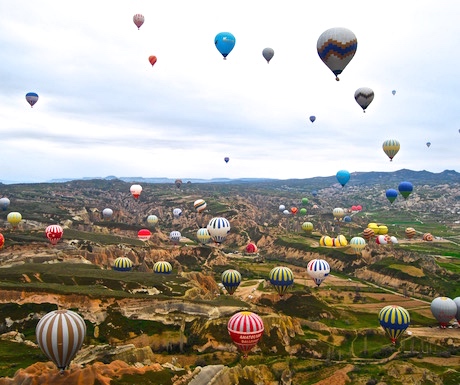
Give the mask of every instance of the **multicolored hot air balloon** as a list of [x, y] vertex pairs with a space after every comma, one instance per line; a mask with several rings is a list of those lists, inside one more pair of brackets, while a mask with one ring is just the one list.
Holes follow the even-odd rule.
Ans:
[[30, 92], [26, 94], [26, 101], [30, 104], [31, 108], [32, 108], [37, 101], [38, 101], [39, 97], [37, 93], [33, 92]]
[[350, 173], [346, 170], [339, 170], [336, 174], [337, 181], [344, 187], [346, 183], [350, 180]]
[[320, 259], [312, 259], [307, 265], [307, 272], [308, 274], [313, 280], [316, 284], [318, 286], [326, 279], [330, 272], [330, 266], [327, 261]]
[[433, 235], [430, 233], [424, 233], [422, 237], [423, 240], [426, 241], [433, 241], [434, 239]]
[[4, 238], [3, 234], [0, 233], [0, 249], [3, 248], [5, 242], [5, 238]]
[[317, 44], [317, 51], [320, 58], [326, 65], [336, 76], [336, 80], [339, 81], [338, 77], [353, 58], [357, 49], [357, 38], [351, 30], [344, 28], [331, 28], [322, 33], [318, 39]]
[[150, 225], [154, 226], [158, 223], [159, 219], [158, 218], [156, 215], [150, 215], [147, 217], [147, 221]]
[[364, 113], [366, 109], [369, 105], [370, 105], [374, 98], [374, 92], [371, 88], [365, 87], [360, 87], [362, 88], [358, 88], [355, 92], [354, 97], [356, 101], [360, 106], [363, 110]]
[[138, 199], [142, 191], [142, 186], [141, 186], [138, 184], [134, 184], [130, 187], [130, 191], [132, 195], [135, 199]]
[[135, 14], [133, 17], [133, 21], [136, 26], [137, 26], [139, 30], [140, 28], [143, 24], [145, 19], [143, 15], [141, 14]]
[[194, 202], [194, 206], [195, 210], [199, 213], [203, 212], [206, 208], [207, 207], [207, 203], [202, 199], [199, 199]]
[[400, 193], [403, 197], [405, 199], [407, 199], [410, 194], [411, 194], [413, 190], [413, 186], [412, 183], [406, 181], [402, 181], [398, 186], [398, 189]]
[[374, 229], [367, 227], [363, 232], [363, 236], [368, 242], [375, 234], [375, 233]]
[[12, 225], [13, 229], [17, 228], [18, 224], [20, 223], [22, 219], [22, 215], [18, 212], [10, 212], [7, 216], [7, 221]]
[[159, 261], [154, 264], [153, 269], [154, 273], [159, 274], [170, 274], [172, 271], [172, 266], [169, 262], [165, 261]]
[[223, 272], [221, 277], [221, 281], [226, 290], [227, 290], [228, 294], [233, 295], [236, 290], [240, 284], [242, 279], [241, 274], [236, 270], [232, 269], [228, 269]]
[[390, 161], [392, 161], [395, 155], [399, 152], [400, 148], [400, 143], [396, 140], [392, 139], [388, 139], [383, 142], [382, 147], [384, 152], [390, 159]]
[[414, 228], [410, 227], [409, 227], [405, 229], [405, 234], [408, 239], [412, 239], [415, 235], [416, 234], [416, 230]]
[[344, 216], [345, 216], [345, 212], [343, 208], [334, 208], [332, 212], [333, 216], [335, 220], [341, 221]]
[[197, 230], [197, 237], [199, 242], [203, 245], [207, 244], [211, 238], [211, 237], [207, 229], [208, 228], [201, 228]]
[[123, 271], [121, 272], [127, 271], [131, 271], [133, 266], [132, 260], [127, 257], [119, 257], [115, 259], [113, 267], [113, 270], [118, 271]]
[[457, 306], [455, 302], [451, 298], [445, 297], [436, 297], [431, 303], [430, 307], [433, 315], [439, 323], [441, 328], [446, 328], [453, 319], [456, 318], [457, 312]]
[[264, 329], [264, 325], [260, 316], [252, 312], [246, 311], [235, 313], [229, 320], [227, 326], [228, 332], [233, 341], [238, 348], [243, 353], [243, 357], [247, 357], [248, 353], [255, 347], [263, 335]]
[[214, 41], [215, 45], [217, 49], [222, 55], [225, 61], [230, 52], [232, 51], [235, 45], [236, 40], [234, 36], [231, 33], [227, 32], [221, 32], [216, 35]]
[[386, 196], [390, 203], [393, 203], [396, 199], [398, 195], [398, 191], [394, 189], [387, 189], [386, 192]]
[[289, 287], [293, 285], [294, 281], [294, 276], [292, 271], [290, 268], [281, 266], [282, 267], [276, 267], [271, 270], [269, 277], [270, 282], [281, 297], [285, 294]]
[[264, 57], [267, 62], [268, 64], [273, 57], [274, 55], [274, 50], [271, 48], [264, 48], [262, 52], [263, 57]]
[[140, 229], [138, 232], [138, 239], [142, 241], [148, 241], [152, 235], [149, 229]]
[[48, 313], [40, 319], [36, 327], [36, 337], [37, 343], [42, 351], [48, 358], [52, 360], [57, 367], [62, 372], [67, 368], [72, 360], [83, 344], [86, 333], [86, 325], [82, 317], [76, 313], [70, 310], [56, 310]]
[[104, 210], [103, 208], [102, 215], [104, 219], [109, 219], [111, 218], [113, 214], [113, 210], [109, 208], [105, 208]]
[[408, 311], [404, 308], [400, 306], [394, 305], [388, 305], [381, 309], [378, 316], [380, 324], [386, 333], [390, 338], [392, 343], [395, 344], [400, 335], [402, 335], [409, 326], [410, 324], [410, 316]]
[[151, 57], [150, 55], [148, 59], [149, 61], [149, 62], [152, 66], [153, 67], [157, 61], [157, 57], [153, 55], [151, 55]]
[[364, 248], [366, 247], [366, 242], [364, 238], [360, 237], [356, 236], [358, 237], [354, 237], [350, 240], [349, 244], [357, 254]]
[[2, 197], [1, 199], [0, 197], [0, 208], [3, 210], [1, 211], [6, 211], [10, 204], [10, 200], [6, 197]]
[[220, 217], [215, 217], [210, 220], [207, 226], [207, 229], [211, 237], [214, 242], [219, 244], [225, 241], [226, 238], [231, 229], [230, 222], [226, 218]]
[[49, 240], [52, 245], [56, 245], [61, 238], [63, 234], [63, 230], [61, 226], [57, 225], [49, 225], [45, 230], [45, 234], [46, 236]]
[[169, 237], [172, 242], [177, 245], [180, 241], [181, 237], [181, 233], [178, 231], [171, 231]]

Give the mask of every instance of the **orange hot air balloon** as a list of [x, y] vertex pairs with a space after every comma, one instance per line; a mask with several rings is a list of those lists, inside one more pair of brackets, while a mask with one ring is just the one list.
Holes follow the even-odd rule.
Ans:
[[408, 239], [412, 239], [416, 234], [416, 230], [414, 228], [410, 227], [409, 227], [405, 229], [405, 234]]
[[157, 57], [152, 55], [153, 56], [149, 56], [149, 61], [152, 66], [154, 66], [154, 65], [157, 61]]
[[298, 211], [298, 208], [296, 207], [291, 207], [291, 208], [290, 210], [293, 215], [296, 215]]
[[375, 235], [375, 231], [369, 227], [365, 229], [362, 234], [364, 238], [368, 241]]

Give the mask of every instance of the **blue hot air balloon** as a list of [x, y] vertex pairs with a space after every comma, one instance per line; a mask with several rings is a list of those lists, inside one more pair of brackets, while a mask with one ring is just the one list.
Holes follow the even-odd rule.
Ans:
[[279, 266], [281, 267], [276, 267], [271, 270], [269, 277], [270, 282], [274, 287], [280, 296], [283, 296], [286, 292], [288, 288], [294, 284], [294, 276], [292, 270], [287, 267]]
[[30, 105], [32, 108], [37, 101], [38, 101], [39, 97], [37, 93], [33, 92], [30, 92], [26, 94], [26, 100]]
[[221, 32], [216, 35], [214, 41], [217, 49], [222, 55], [224, 59], [225, 60], [228, 54], [231, 52], [235, 45], [235, 38], [231, 33], [227, 32]]
[[407, 310], [400, 306], [394, 305], [388, 305], [381, 309], [378, 316], [380, 324], [390, 338], [393, 344], [395, 344], [398, 337], [409, 327], [410, 323], [410, 316]]
[[316, 120], [316, 117], [314, 116], [310, 116], [310, 118], [309, 118], [312, 123]]
[[341, 170], [337, 172], [336, 177], [339, 183], [344, 187], [347, 182], [348, 182], [350, 178], [350, 174], [348, 171], [344, 170]]
[[224, 160], [227, 164], [229, 161], [229, 157], [225, 157]]
[[399, 184], [398, 189], [401, 194], [406, 200], [413, 190], [413, 186], [412, 183], [405, 181], [404, 181]]
[[389, 189], [387, 190], [386, 191], [386, 196], [388, 200], [392, 203], [394, 202], [398, 195], [398, 191], [394, 189]]

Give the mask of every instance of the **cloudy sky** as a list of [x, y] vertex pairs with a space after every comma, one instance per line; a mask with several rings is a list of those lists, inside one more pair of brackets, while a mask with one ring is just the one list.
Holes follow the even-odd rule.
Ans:
[[[0, 180], [34, 182], [60, 178], [127, 176], [184, 178], [244, 177], [301, 178], [333, 175], [342, 168], [351, 171], [392, 171], [405, 168], [438, 172], [448, 169], [460, 170], [459, 144], [460, 82], [458, 67], [460, 60], [460, 4], [457, 0], [433, 1], [414, 0], [371, 3], [367, 1], [308, 1], [236, 0], [229, 2], [206, 0], [140, 1], [94, 1], [16, 0], [0, 2], [0, 165]], [[358, 51], [338, 81], [317, 55], [316, 42], [323, 31], [335, 27], [344, 27], [353, 31], [358, 41]], [[216, 33], [230, 32], [237, 38], [235, 47], [224, 61], [214, 44]], [[364, 113], [353, 97], [359, 87], [370, 87], [375, 93], [374, 100]], [[391, 163], [381, 148], [385, 139], [398, 139], [401, 149]], [[40, 98], [32, 109], [24, 99], [27, 92], [37, 92]], [[135, 13], [144, 14], [146, 23], [138, 30], [132, 21]], [[272, 47], [276, 53], [268, 65], [262, 56], [262, 49]], [[158, 57], [153, 68], [148, 61], [150, 54]], [[310, 115], [317, 116], [314, 124], [308, 119]]]

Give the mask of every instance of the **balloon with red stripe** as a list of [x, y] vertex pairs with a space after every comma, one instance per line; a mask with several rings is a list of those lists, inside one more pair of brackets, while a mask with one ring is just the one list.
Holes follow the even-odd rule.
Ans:
[[46, 237], [47, 237], [52, 245], [56, 245], [59, 241], [61, 238], [63, 234], [63, 230], [61, 226], [57, 225], [49, 225], [45, 230]]
[[259, 342], [264, 332], [264, 325], [261, 317], [254, 313], [249, 311], [244, 311], [234, 314], [229, 320], [227, 325], [228, 333], [239, 350], [243, 352], [243, 356], [247, 357], [248, 352], [252, 350]]

